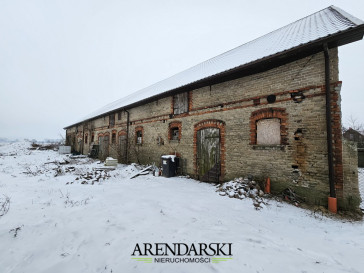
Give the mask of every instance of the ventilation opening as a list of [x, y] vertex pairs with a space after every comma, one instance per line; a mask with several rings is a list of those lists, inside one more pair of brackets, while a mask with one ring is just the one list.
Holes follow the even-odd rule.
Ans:
[[294, 139], [296, 140], [300, 140], [302, 138], [303, 134], [303, 132], [301, 128], [298, 128], [294, 134]]
[[268, 103], [274, 103], [276, 100], [276, 95], [269, 95], [267, 98]]
[[297, 92], [291, 93], [291, 97], [295, 103], [299, 103], [303, 101], [305, 98], [304, 94], [301, 91]]

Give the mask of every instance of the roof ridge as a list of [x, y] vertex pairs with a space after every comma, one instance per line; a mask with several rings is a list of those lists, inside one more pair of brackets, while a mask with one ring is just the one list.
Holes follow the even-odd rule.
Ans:
[[313, 15], [321, 12], [325, 10], [330, 8], [331, 6], [325, 8], [311, 14], [299, 19], [284, 26], [277, 29], [271, 31], [265, 34], [247, 42], [233, 48], [229, 50], [219, 54], [213, 57], [201, 62], [182, 71], [170, 76], [171, 77], [165, 78], [167, 79], [192, 68], [197, 66], [214, 59], [226, 54], [248, 44], [255, 42], [255, 41], [267, 36], [273, 33], [277, 32], [282, 29], [286, 28], [291, 25], [296, 24], [296, 23], [305, 19]]
[[322, 39], [359, 26], [361, 31], [364, 24], [361, 20], [334, 6], [329, 6], [272, 31], [206, 60], [143, 88], [135, 91], [104, 106], [94, 111], [75, 124], [115, 110], [123, 108], [136, 103], [168, 92], [178, 88], [192, 84], [200, 80], [215, 76], [233, 69], [237, 67], [251, 63], [298, 46], [310, 43], [318, 39]]
[[[211, 58], [205, 60], [195, 65], [189, 67], [177, 73], [163, 79], [150, 85], [136, 91], [130, 94], [131, 95], [137, 92], [142, 91], [145, 89], [153, 86], [168, 79], [180, 74], [184, 72], [192, 69], [212, 60], [218, 59], [220, 57], [226, 55], [230, 52], [234, 51], [237, 49], [254, 42], [267, 36], [279, 31], [292, 25], [298, 23], [296, 22], [302, 21], [307, 18], [330, 8], [331, 6], [325, 8], [306, 16], [297, 20], [277, 29], [271, 31], [265, 34], [247, 42], [233, 48], [217, 55]], [[119, 99], [121, 100], [129, 96], [128, 94], [128, 96]]]
[[[255, 42], [255, 41], [267, 36], [271, 34], [279, 31], [307, 18], [313, 15], [321, 12], [330, 8], [331, 7], [327, 7], [325, 8], [320, 10], [304, 17], [297, 20], [277, 29], [271, 31], [265, 34], [247, 42], [233, 48], [217, 55], [211, 58], [205, 60], [195, 65], [189, 67], [175, 74], [169, 76], [163, 79], [145, 87], [137, 90], [124, 97], [117, 100], [118, 101], [122, 100], [128, 97], [130, 97], [134, 94], [140, 91], [141, 92], [145, 89], [156, 85], [161, 82], [165, 81], [171, 78], [184, 72], [192, 69], [212, 60], [218, 59], [220, 57], [228, 54], [228, 53], [233, 51], [248, 44]], [[109, 103], [112, 104], [113, 102]]]
[[141, 91], [146, 88], [150, 87], [177, 75], [191, 69], [209, 61], [216, 59], [221, 56], [226, 54], [239, 48], [248, 44], [255, 42], [255, 41], [267, 36], [278, 31], [296, 23], [305, 19], [315, 14], [323, 11], [330, 8], [331, 7], [327, 7], [323, 9], [306, 16], [286, 25], [277, 29], [271, 31], [265, 34], [247, 42], [233, 48], [217, 55], [211, 58], [205, 60], [195, 65], [189, 67], [181, 71], [155, 83], [151, 85], [136, 91], [135, 92]]

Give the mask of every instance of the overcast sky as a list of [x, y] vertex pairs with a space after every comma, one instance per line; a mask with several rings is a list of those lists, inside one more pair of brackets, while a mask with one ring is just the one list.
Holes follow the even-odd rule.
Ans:
[[[339, 1], [309, 0], [302, 1], [286, 0], [272, 1], [216, 0], [152, 0], [135, 1], [113, 0], [0, 0], [0, 137], [15, 138], [56, 138], [65, 133], [62, 128], [78, 120], [102, 106], [242, 44], [334, 4], [364, 21], [364, 1], [354, 0]], [[350, 115], [354, 116], [359, 122], [364, 123], [364, 40], [339, 48], [340, 78], [343, 82], [342, 97], [343, 122], [345, 123]]]

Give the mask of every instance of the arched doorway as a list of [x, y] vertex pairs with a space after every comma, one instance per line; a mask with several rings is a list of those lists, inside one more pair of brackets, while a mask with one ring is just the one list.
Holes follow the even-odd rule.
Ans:
[[195, 171], [196, 175], [200, 181], [217, 183], [223, 180], [225, 169], [225, 156], [224, 152], [225, 138], [225, 126], [224, 122], [217, 120], [207, 120], [199, 122], [195, 126], [194, 142], [195, 164]]

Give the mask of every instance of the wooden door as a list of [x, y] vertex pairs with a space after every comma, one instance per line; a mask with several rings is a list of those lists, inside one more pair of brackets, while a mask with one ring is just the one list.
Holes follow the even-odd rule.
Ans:
[[220, 169], [221, 160], [220, 157], [220, 130], [217, 128], [207, 128], [197, 131], [197, 165], [199, 177], [200, 181], [211, 182], [219, 183]]
[[126, 159], [127, 148], [126, 141], [126, 135], [123, 135], [119, 136], [119, 141], [118, 154], [119, 158], [118, 159], [120, 163], [127, 164]]
[[99, 137], [99, 158], [102, 162], [103, 161], [108, 157], [109, 153], [109, 136], [102, 136], [104, 137]]

